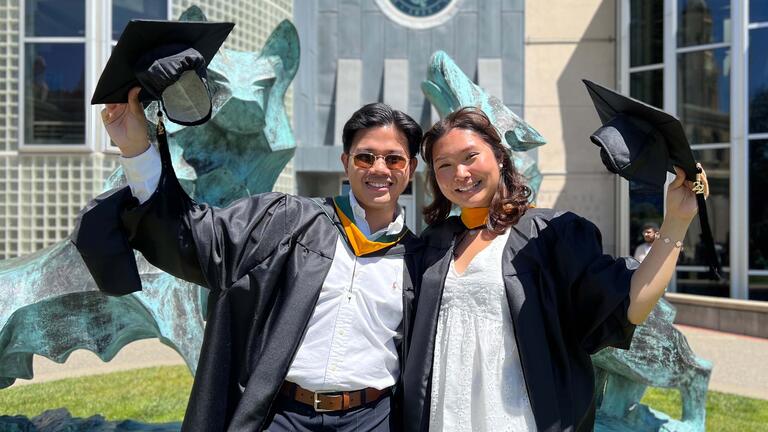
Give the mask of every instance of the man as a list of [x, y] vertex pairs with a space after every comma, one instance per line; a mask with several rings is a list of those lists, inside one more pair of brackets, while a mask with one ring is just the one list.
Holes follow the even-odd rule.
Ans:
[[[108, 133], [121, 150], [121, 159], [133, 196], [119, 216], [128, 241], [152, 263], [171, 274], [210, 288], [207, 324], [199, 364], [182, 429], [188, 431], [376, 430], [400, 429], [398, 384], [406, 355], [415, 289], [410, 277], [418, 276], [414, 266], [418, 240], [405, 226], [397, 201], [415, 171], [422, 130], [408, 115], [379, 103], [367, 105], [352, 115], [344, 128], [341, 161], [351, 185], [350, 195], [316, 200], [271, 192], [242, 199], [221, 210], [192, 201], [179, 186], [168, 159], [149, 144], [143, 111], [134, 88], [127, 104], [111, 104], [101, 113]], [[78, 230], [87, 233], [88, 220], [84, 217]], [[86, 260], [97, 251], [82, 254]], [[107, 198], [94, 206], [108, 205]]]
[[642, 230], [642, 234], [644, 242], [637, 246], [634, 253], [634, 257], [637, 261], [642, 262], [645, 258], [649, 252], [653, 243], [657, 237], [659, 229], [658, 225], [652, 222], [647, 222], [649, 223], [644, 224]]

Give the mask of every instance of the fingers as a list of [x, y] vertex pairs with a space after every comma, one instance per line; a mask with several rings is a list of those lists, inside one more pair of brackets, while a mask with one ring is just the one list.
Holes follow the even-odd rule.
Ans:
[[126, 111], [126, 104], [107, 104], [105, 108], [101, 112], [101, 117], [103, 122], [105, 126], [110, 124], [116, 121], [122, 117]]
[[141, 90], [141, 87], [133, 87], [129, 92], [128, 97], [128, 101], [129, 109], [134, 113], [138, 115], [144, 115], [142, 107], [138, 96]]
[[674, 166], [676, 176], [675, 177], [675, 178], [669, 186], [669, 189], [673, 189], [678, 188], [682, 186], [686, 180], [685, 172], [679, 167], [678, 166]]

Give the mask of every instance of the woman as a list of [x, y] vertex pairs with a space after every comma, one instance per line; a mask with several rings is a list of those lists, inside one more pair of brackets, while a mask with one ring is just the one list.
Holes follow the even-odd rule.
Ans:
[[[666, 214], [657, 242], [638, 269], [635, 260], [615, 259], [602, 253], [600, 231], [589, 221], [572, 213], [529, 207], [530, 190], [523, 182], [492, 124], [480, 110], [465, 108], [436, 123], [425, 135], [422, 146], [434, 202], [423, 211], [431, 228], [425, 232], [424, 272], [404, 381], [406, 398], [405, 411], [411, 430], [450, 431], [571, 431], [592, 430], [594, 421], [594, 381], [590, 354], [608, 346], [628, 348], [636, 324], [643, 322], [662, 294], [671, 277], [685, 232], [696, 211], [695, 196], [681, 169], [668, 189]], [[453, 204], [461, 208], [461, 217], [448, 217]]]

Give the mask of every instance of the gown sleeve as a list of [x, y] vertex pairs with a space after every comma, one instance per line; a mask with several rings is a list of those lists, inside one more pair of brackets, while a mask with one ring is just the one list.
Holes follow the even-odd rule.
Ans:
[[566, 287], [562, 310], [566, 310], [568, 322], [573, 323], [573, 329], [580, 345], [590, 354], [608, 346], [628, 349], [633, 335], [635, 326], [628, 320], [627, 312], [630, 301], [629, 294], [632, 275], [637, 267], [637, 261], [631, 258], [615, 258], [603, 253], [601, 232], [593, 223], [584, 218], [571, 213], [564, 224], [559, 228], [555, 253], [555, 266], [561, 283]]
[[217, 208], [197, 203], [186, 194], [173, 174], [164, 169], [156, 190], [148, 200], [140, 205], [127, 188], [97, 198], [81, 212], [73, 236], [73, 240], [100, 290], [108, 294], [121, 295], [140, 290], [141, 284], [131, 248], [140, 251], [151, 264], [179, 278], [216, 290], [227, 288], [267, 256], [283, 240], [288, 229], [285, 217], [286, 194], [270, 193], [244, 198], [225, 208]]

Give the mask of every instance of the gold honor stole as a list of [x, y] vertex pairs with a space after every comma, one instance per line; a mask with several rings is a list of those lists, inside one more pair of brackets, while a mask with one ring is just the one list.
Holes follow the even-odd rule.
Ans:
[[489, 212], [489, 207], [479, 207], [477, 208], [462, 208], [460, 218], [465, 227], [469, 229], [475, 229], [486, 225]]
[[348, 195], [334, 197], [334, 207], [343, 227], [348, 243], [357, 257], [364, 256], [396, 244], [407, 232], [405, 226], [399, 234], [384, 234], [378, 237], [374, 240], [369, 240], [354, 223], [354, 217]]

